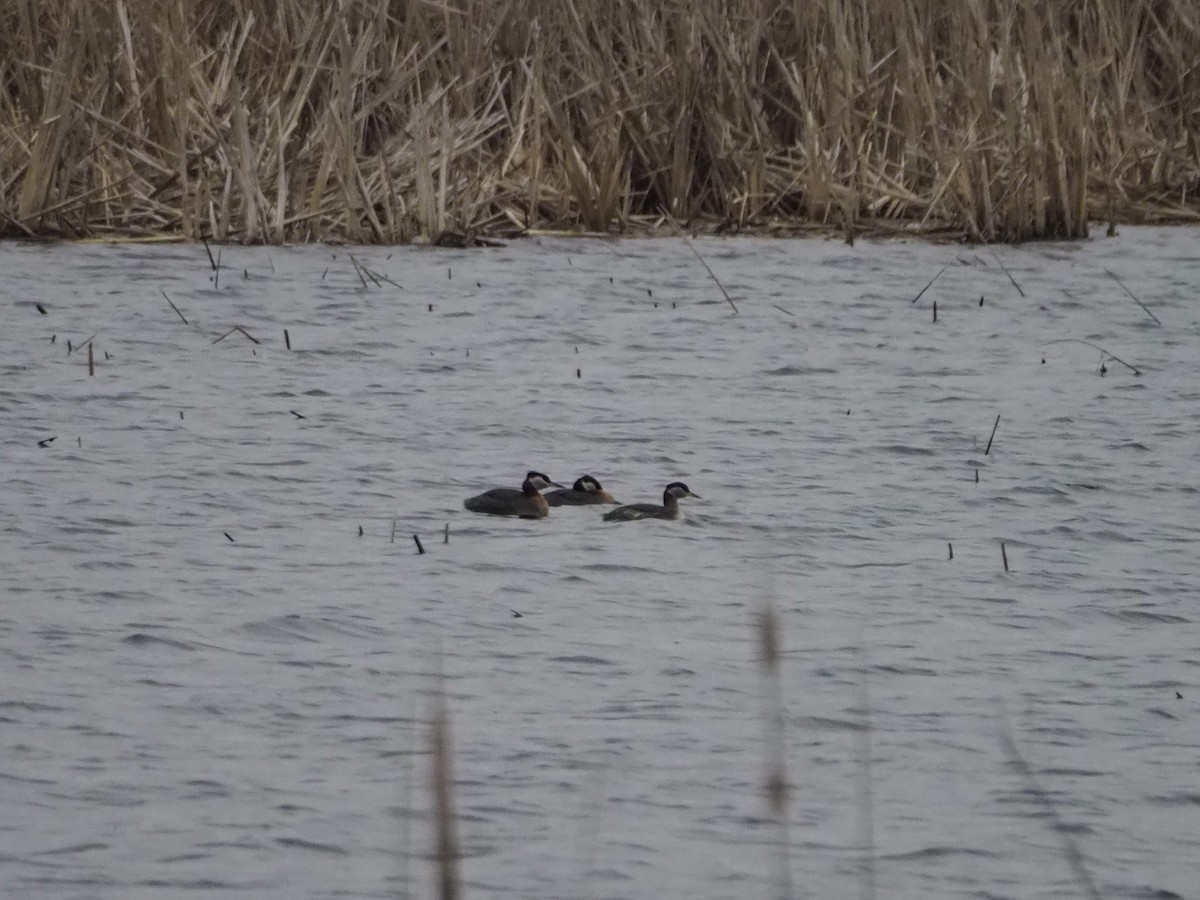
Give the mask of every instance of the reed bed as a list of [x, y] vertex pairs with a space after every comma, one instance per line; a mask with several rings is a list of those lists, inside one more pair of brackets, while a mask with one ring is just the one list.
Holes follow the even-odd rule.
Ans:
[[548, 228], [619, 232], [648, 228], [799, 229], [953, 234], [982, 242], [1083, 236], [1091, 221], [1200, 221], [1200, 7], [1192, 0], [560, 0], [9, 0], [0, 10], [0, 232], [8, 236], [165, 236], [251, 242], [329, 239], [384, 243]]

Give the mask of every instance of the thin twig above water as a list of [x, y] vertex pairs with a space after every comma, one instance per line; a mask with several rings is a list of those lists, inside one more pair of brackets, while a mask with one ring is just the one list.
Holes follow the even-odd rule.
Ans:
[[1102, 359], [1105, 357], [1117, 362], [1129, 369], [1137, 376], [1141, 375], [1140, 370], [1134, 366], [1126, 362], [1102, 347], [1086, 340], [1080, 339], [1059, 339], [1053, 341], [1047, 342], [1041, 346], [1065, 343], [1078, 343], [1100, 351], [1103, 355]]
[[1106, 269], [1106, 274], [1119, 284], [1123, 289], [1147, 314], [1155, 323], [1161, 326], [1162, 322], [1125, 284], [1117, 275], [1110, 270]]
[[711, 268], [687, 237], [683, 237], [684, 242], [704, 267], [708, 274], [717, 285], [723, 295], [735, 313], [739, 313], [738, 308]]

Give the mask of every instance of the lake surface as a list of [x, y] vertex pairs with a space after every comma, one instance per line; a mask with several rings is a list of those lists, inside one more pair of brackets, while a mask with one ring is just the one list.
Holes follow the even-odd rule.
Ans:
[[[796, 897], [870, 896], [911, 898], [1195, 897], [1200, 846], [1200, 534], [1200, 232], [1126, 227], [1114, 239], [991, 249], [909, 242], [696, 240], [739, 311], [737, 315], [684, 242], [530, 239], [489, 250], [223, 247], [217, 282], [203, 246], [0, 245], [0, 681], [0, 888], [7, 897], [94, 898], [252, 897], [273, 900], [434, 896], [430, 721], [439, 689], [449, 708], [464, 893], [468, 898], [773, 898], [789, 878]], [[602, 523], [597, 508], [561, 508], [539, 522], [473, 516], [462, 500], [493, 486], [517, 487], [529, 468], [568, 483], [587, 471], [624, 502], [657, 501], [667, 481], [685, 480], [698, 495], [681, 522]], [[788, 806], [783, 828], [764, 799], [776, 689], [760, 665], [757, 623], [766, 602], [777, 611]], [[94, 377], [81, 346], [93, 335]]]

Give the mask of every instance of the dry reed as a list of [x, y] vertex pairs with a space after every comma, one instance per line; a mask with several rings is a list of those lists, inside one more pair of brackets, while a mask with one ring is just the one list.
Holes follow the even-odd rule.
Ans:
[[1200, 221], [1200, 18], [1194, 0], [913, 0], [814, 0], [805, 4], [760, 0], [569, 0], [555, 4], [531, 0], [173, 0], [8, 0], [0, 18], [0, 235], [169, 236], [257, 242], [320, 239], [384, 242], [550, 228], [625, 231], [657, 226], [773, 229], [838, 228], [849, 238], [865, 230], [952, 234], [982, 241], [1082, 236], [1089, 221]]

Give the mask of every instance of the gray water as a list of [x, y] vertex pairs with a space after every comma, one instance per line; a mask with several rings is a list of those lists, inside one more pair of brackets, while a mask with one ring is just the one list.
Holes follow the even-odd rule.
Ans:
[[[1125, 228], [1117, 238], [996, 250], [904, 242], [697, 240], [739, 314], [681, 241], [524, 240], [499, 249], [224, 248], [217, 283], [202, 246], [0, 245], [0, 680], [0, 890], [6, 898], [433, 897], [430, 720], [439, 689], [449, 710], [465, 896], [535, 898], [771, 898], [788, 877], [796, 898], [860, 896], [911, 898], [1114, 897], [1195, 897], [1200, 839], [1197, 513], [1200, 508], [1200, 265], [1196, 230]], [[596, 508], [557, 509], [540, 522], [468, 514], [462, 499], [493, 486], [516, 486], [531, 467], [567, 483], [587, 471], [625, 502], [657, 500], [668, 480], [685, 480], [698, 495], [681, 522], [603, 523]], [[754, 626], [767, 602], [778, 611], [788, 806], [782, 829], [763, 798], [773, 711]], [[349, 254], [388, 280], [361, 279]], [[79, 346], [94, 334], [94, 378]]]

